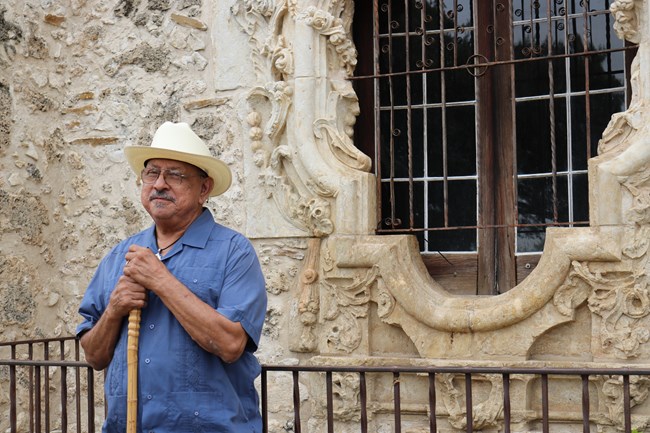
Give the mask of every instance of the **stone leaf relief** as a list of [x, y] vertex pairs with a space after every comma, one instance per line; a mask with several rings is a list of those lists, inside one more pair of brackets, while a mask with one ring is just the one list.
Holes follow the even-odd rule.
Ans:
[[[598, 376], [593, 379], [599, 384], [604, 397], [603, 401], [606, 409], [605, 417], [616, 427], [618, 431], [623, 431], [624, 427], [624, 389], [623, 376]], [[629, 389], [630, 409], [640, 405], [646, 401], [650, 390], [650, 378], [641, 376], [630, 376]], [[632, 423], [633, 428], [644, 429], [650, 424], [650, 417], [646, 416], [632, 418]]]
[[584, 275], [589, 272], [583, 269], [588, 265], [573, 261], [571, 270], [564, 283], [555, 293], [553, 299], [553, 303], [560, 313], [566, 316], [574, 317], [575, 308], [582, 304], [588, 297], [592, 290], [591, 286], [587, 283], [587, 279]]
[[[333, 412], [334, 418], [338, 421], [344, 421], [358, 422], [360, 418], [360, 381], [358, 373], [338, 373], [334, 372], [331, 377], [332, 382]], [[315, 402], [313, 416], [323, 419], [327, 417], [327, 403], [324, 397], [324, 393], [317, 393]], [[312, 385], [313, 389], [325, 388], [326, 378], [325, 374], [318, 374], [312, 381]]]
[[367, 317], [370, 298], [370, 289], [378, 275], [378, 267], [374, 266], [362, 276], [354, 278], [352, 283], [345, 285], [333, 278], [329, 278], [322, 281], [322, 291], [323, 304], [322, 311], [323, 324], [328, 330], [324, 332], [327, 346], [329, 349], [339, 352], [352, 353], [362, 342], [362, 329], [357, 319]]
[[650, 333], [641, 320], [650, 313], [650, 299], [645, 278], [637, 278], [632, 271], [617, 269], [610, 271], [592, 272], [589, 268], [589, 264], [575, 262], [566, 282], [554, 295], [554, 303], [562, 313], [567, 315], [586, 298], [591, 312], [601, 317], [602, 321], [600, 340], [603, 351], [622, 359], [626, 359], [640, 356], [640, 346], [650, 340]]
[[[643, 225], [650, 223], [650, 182], [650, 171], [646, 170], [641, 170], [623, 179], [622, 186], [627, 189], [633, 198], [632, 206], [626, 211], [626, 217], [629, 221], [637, 224], [643, 229]], [[645, 251], [641, 245], [636, 244], [634, 248], [641, 246], [641, 250], [636, 254], [630, 251], [631, 257], [640, 257], [647, 249], [647, 245]], [[641, 240], [643, 244], [647, 243], [647, 239], [636, 235], [635, 240]]]
[[603, 321], [600, 338], [604, 352], [613, 352], [616, 357], [624, 359], [640, 356], [640, 346], [650, 340], [650, 333], [639, 320], [650, 313], [650, 302], [647, 289], [636, 284], [628, 276], [617, 280], [603, 280], [599, 278], [595, 279], [594, 284], [601, 287], [594, 287], [594, 291], [588, 301], [589, 308], [594, 313], [602, 317]]
[[571, 269], [565, 281], [555, 293], [553, 300], [555, 306], [563, 315], [572, 316], [576, 308], [586, 300], [590, 311], [601, 317], [600, 341], [603, 352], [612, 354], [621, 360], [641, 356], [641, 347], [650, 340], [646, 317], [650, 314], [650, 299], [647, 274], [650, 231], [648, 224], [650, 220], [650, 190], [647, 185], [648, 175], [644, 172], [638, 172], [621, 182], [633, 196], [633, 204], [627, 212], [627, 218], [636, 224], [625, 229], [625, 243], [620, 247], [624, 257], [623, 261], [605, 266], [596, 262], [572, 262]]
[[[486, 428], [498, 426], [498, 421], [503, 412], [503, 385], [501, 375], [485, 374], [487, 375], [472, 375], [476, 379], [483, 379], [488, 381], [491, 385], [490, 393], [486, 400], [476, 405], [472, 405], [472, 422], [474, 430], [480, 430]], [[465, 384], [455, 384], [456, 375], [451, 373], [441, 373], [436, 375], [436, 381], [440, 384], [441, 394], [441, 398], [449, 414], [448, 422], [455, 428], [462, 430], [466, 430], [467, 426], [465, 403], [465, 396], [463, 391]]]

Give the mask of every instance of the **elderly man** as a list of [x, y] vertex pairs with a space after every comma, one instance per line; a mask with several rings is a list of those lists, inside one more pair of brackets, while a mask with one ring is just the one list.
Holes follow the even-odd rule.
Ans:
[[244, 236], [215, 222], [211, 213], [203, 205], [209, 197], [221, 194], [231, 185], [231, 175], [227, 165], [212, 156], [204, 142], [184, 123], [165, 122], [156, 132], [151, 146], [127, 146], [124, 151], [129, 164], [142, 181], [141, 198], [142, 204], [153, 220], [153, 226], [119, 243], [103, 259], [87, 289], [79, 310], [84, 320], [76, 329], [87, 360], [95, 370], [107, 369], [104, 388], [109, 411], [102, 432], [124, 433], [126, 427], [127, 387], [127, 317], [132, 309], [141, 309], [138, 378], [138, 432], [174, 433], [187, 432], [261, 432], [262, 426], [258, 396], [253, 382], [260, 372], [260, 366], [253, 354], [257, 348], [264, 320], [267, 302], [264, 279], [254, 249]]

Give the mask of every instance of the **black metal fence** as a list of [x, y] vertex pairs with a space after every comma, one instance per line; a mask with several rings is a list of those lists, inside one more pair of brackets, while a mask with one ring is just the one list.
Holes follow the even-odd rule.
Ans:
[[[95, 391], [101, 380], [87, 363], [81, 361], [81, 353], [78, 341], [73, 336], [55, 339], [43, 339], [0, 343], [0, 407], [9, 411], [4, 415], [0, 415], [0, 431], [17, 432], [51, 432], [55, 431], [85, 433], [95, 433], [95, 406], [97, 398]], [[7, 395], [9, 400], [3, 401]]]
[[[351, 399], [355, 415], [345, 421], [358, 423], [358, 432], [369, 433], [371, 413], [377, 406], [370, 395], [368, 378], [382, 376], [393, 392], [384, 393], [383, 397], [392, 407], [383, 409], [392, 419], [393, 432], [403, 432], [402, 414], [414, 412], [412, 406], [405, 411], [403, 404], [405, 397], [410, 398], [410, 392], [403, 389], [406, 377], [417, 377], [426, 383], [425, 397], [418, 410], [427, 418], [429, 432], [438, 432], [440, 415], [438, 402], [442, 391], [436, 376], [449, 375], [459, 378], [464, 387], [462, 395], [466, 432], [478, 431], [473, 412], [475, 407], [473, 385], [477, 377], [500, 377], [502, 404], [498, 417], [502, 432], [511, 432], [513, 399], [511, 385], [515, 376], [530, 375], [537, 377], [539, 392], [533, 398], [538, 399], [536, 418], [541, 431], [545, 433], [553, 430], [549, 405], [549, 383], [560, 378], [571, 377], [581, 382], [580, 405], [582, 409], [581, 420], [583, 433], [592, 431], [594, 414], [590, 413], [590, 378], [599, 377], [616, 378], [615, 382], [623, 388], [618, 430], [627, 433], [632, 432], [631, 381], [638, 382], [640, 377], [650, 377], [650, 369], [630, 368], [596, 368], [590, 369], [531, 367], [475, 367], [447, 366], [425, 367], [403, 366], [293, 366], [263, 365], [260, 384], [262, 412], [265, 432], [269, 432], [269, 417], [271, 406], [278, 405], [269, 396], [277, 382], [270, 379], [277, 375], [283, 375], [284, 385], [291, 388], [291, 393], [281, 392], [290, 401], [287, 407], [292, 407], [292, 430], [296, 433], [307, 430], [308, 416], [304, 416], [304, 406], [301, 394], [301, 385], [308, 375], [324, 378], [324, 387], [310, 387], [310, 398], [323, 403], [324, 412], [319, 415], [324, 421], [328, 433], [336, 432], [337, 415], [335, 408], [341, 397], [340, 384], [334, 377], [343, 374], [353, 375], [355, 392]], [[98, 375], [81, 358], [79, 343], [73, 336], [54, 339], [46, 339], [0, 343], [0, 410], [9, 412], [0, 416], [0, 430], [12, 433], [23, 432], [96, 432], [104, 417], [96, 414], [103, 411], [102, 375]], [[313, 395], [321, 389], [323, 395]]]

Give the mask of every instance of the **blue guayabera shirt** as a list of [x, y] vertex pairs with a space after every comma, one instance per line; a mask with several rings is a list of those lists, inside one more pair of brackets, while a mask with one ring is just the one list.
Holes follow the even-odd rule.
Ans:
[[[250, 339], [239, 361], [228, 364], [198, 346], [157, 296], [149, 291], [147, 307], [142, 310], [139, 344], [138, 401], [138, 431], [145, 433], [218, 432], [262, 432], [258, 396], [253, 382], [260, 372], [260, 366], [253, 353], [257, 349], [264, 321], [267, 302], [264, 280], [256, 254], [250, 242], [242, 235], [216, 223], [208, 209], [200, 216], [162, 259], [169, 270], [198, 297], [232, 321], [240, 322]], [[116, 245], [102, 261], [88, 287], [79, 309], [84, 321], [76, 329], [78, 336], [95, 325], [108, 305], [110, 295], [122, 273], [129, 245], [135, 244], [156, 250], [156, 241], [152, 227]], [[125, 318], [119, 340], [105, 377], [105, 392], [108, 405], [108, 413], [103, 429], [103, 433], [122, 433], [126, 430], [127, 358], [127, 332], [128, 322]]]

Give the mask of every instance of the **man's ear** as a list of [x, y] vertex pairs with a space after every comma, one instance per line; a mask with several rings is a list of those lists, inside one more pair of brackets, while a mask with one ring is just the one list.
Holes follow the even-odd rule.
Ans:
[[214, 185], [214, 180], [210, 177], [205, 177], [201, 185], [201, 191], [200, 195], [202, 204], [208, 199], [209, 195], [209, 194], [212, 190]]

